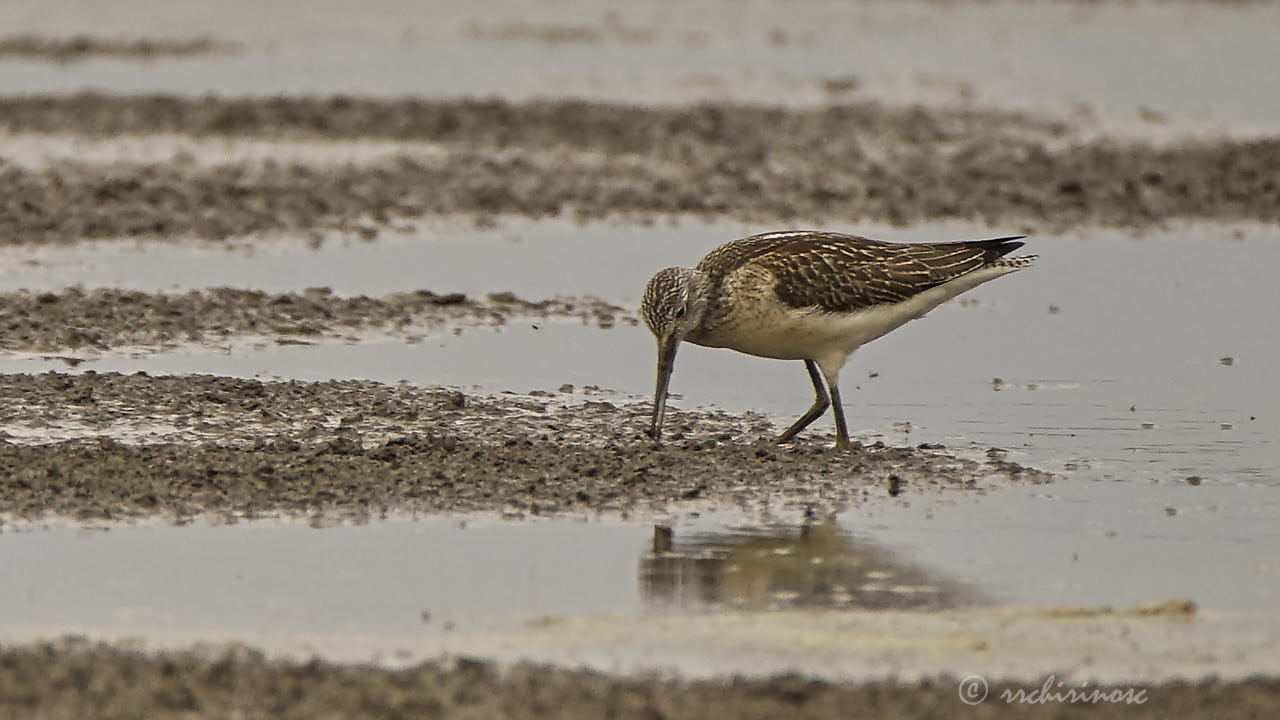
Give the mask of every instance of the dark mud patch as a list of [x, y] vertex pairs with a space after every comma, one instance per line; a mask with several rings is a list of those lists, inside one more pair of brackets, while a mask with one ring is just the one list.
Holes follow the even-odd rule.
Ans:
[[1144, 703], [1004, 703], [1000, 693], [1033, 690], [1025, 684], [991, 682], [987, 700], [973, 708], [961, 702], [956, 679], [941, 677], [917, 685], [891, 682], [839, 684], [793, 676], [715, 681], [691, 681], [652, 677], [618, 678], [595, 673], [524, 665], [505, 669], [472, 660], [424, 664], [401, 670], [329, 664], [318, 660], [303, 664], [268, 661], [261, 653], [238, 647], [216, 652], [142, 653], [74, 640], [0, 649], [0, 717], [80, 718], [89, 713], [96, 717], [201, 718], [205, 717], [358, 718], [441, 717], [532, 718], [786, 718], [842, 719], [859, 716], [930, 718], [955, 716], [1071, 719], [1148, 718], [1273, 717], [1280, 708], [1280, 680], [1260, 678], [1228, 683], [1214, 679], [1153, 685], [1098, 686], [1103, 692], [1143, 690]]
[[103, 58], [137, 60], [152, 60], [234, 53], [240, 48], [237, 44], [202, 37], [187, 40], [147, 39], [120, 40], [81, 35], [64, 38], [53, 38], [34, 35], [0, 36], [0, 59], [44, 60], [61, 63]]
[[395, 159], [326, 166], [268, 161], [205, 165], [179, 159], [165, 164], [59, 162], [40, 169], [0, 165], [5, 197], [0, 203], [0, 243], [34, 243], [98, 238], [191, 236], [212, 239], [333, 229], [368, 235], [396, 222], [428, 216], [462, 216], [489, 223], [503, 216], [599, 218], [618, 217], [638, 222], [679, 215], [774, 225], [882, 221], [903, 225], [942, 220], [975, 222], [1032, 232], [1098, 225], [1146, 230], [1177, 220], [1280, 222], [1280, 139], [1208, 140], [1156, 147], [1117, 140], [1072, 142], [1070, 128], [1043, 119], [997, 111], [893, 108], [872, 104], [796, 109], [729, 104], [649, 107], [570, 101], [528, 102], [284, 98], [242, 99], [81, 96], [0, 98], [0, 127], [15, 132], [106, 134], [178, 133], [199, 136], [344, 139], [379, 138], [416, 143]]
[[359, 331], [388, 332], [412, 337], [425, 330], [447, 326], [498, 326], [516, 318], [545, 318], [570, 319], [605, 327], [621, 322], [637, 322], [624, 309], [594, 298], [523, 301], [507, 291], [473, 299], [458, 293], [438, 294], [425, 290], [387, 295], [381, 298], [336, 296], [326, 289], [313, 289], [298, 293], [271, 294], [258, 291], [222, 288], [171, 294], [104, 289], [86, 290], [75, 288], [54, 292], [19, 292], [0, 294], [0, 350], [42, 352], [66, 350], [106, 350], [118, 347], [153, 347], [184, 343], [217, 341], [236, 336], [264, 336], [284, 342], [335, 337]]
[[646, 45], [655, 44], [660, 33], [656, 27], [624, 24], [614, 13], [606, 13], [602, 22], [595, 24], [541, 23], [515, 21], [493, 23], [469, 22], [462, 27], [461, 34], [466, 40], [494, 43], [511, 43], [530, 42], [551, 45], [612, 43], [617, 44]]
[[[755, 507], [774, 502], [820, 510], [836, 509], [894, 487], [898, 493], [985, 489], [1017, 482], [1045, 482], [1049, 475], [1003, 461], [984, 462], [948, 455], [944, 450], [873, 445], [838, 454], [819, 436], [782, 448], [769, 443], [771, 425], [758, 416], [675, 412], [671, 440], [658, 448], [641, 434], [649, 409], [647, 402], [620, 406], [598, 401], [563, 403], [546, 398], [469, 396], [449, 389], [423, 389], [358, 381], [314, 383], [254, 381], [202, 376], [154, 378], [143, 375], [3, 375], [0, 393], [9, 427], [54, 428], [75, 422], [95, 432], [86, 439], [37, 445], [0, 441], [0, 515], [31, 520], [47, 516], [124, 520], [145, 517], [304, 515], [363, 519], [391, 513], [472, 511], [532, 514], [659, 509], [693, 499]], [[129, 445], [114, 440], [132, 421], [198, 431], [198, 441]]]
[[573, 100], [506, 101], [499, 99], [382, 99], [346, 96], [190, 97], [175, 95], [115, 95], [87, 92], [81, 94], [0, 96], [0, 128], [12, 132], [50, 133], [106, 137], [160, 132], [201, 137], [348, 139], [366, 138], [508, 148], [569, 147], [612, 153], [651, 155], [739, 145], [755, 150], [763, 143], [781, 148], [807, 146], [822, 141], [821, 133], [840, 145], [850, 133], [878, 141], [895, 138], [931, 144], [959, 140], [984, 133], [1011, 133], [1044, 139], [1068, 137], [1070, 125], [1030, 115], [996, 110], [901, 108], [871, 102], [810, 109], [715, 103], [667, 107]]

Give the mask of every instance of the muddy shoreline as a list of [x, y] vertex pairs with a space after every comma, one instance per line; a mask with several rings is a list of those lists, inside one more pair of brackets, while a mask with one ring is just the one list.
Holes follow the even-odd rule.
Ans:
[[368, 237], [420, 217], [457, 217], [490, 224], [505, 216], [614, 218], [640, 223], [679, 215], [783, 226], [840, 222], [885, 222], [904, 226], [939, 219], [975, 222], [1023, 233], [1102, 225], [1142, 231], [1180, 220], [1280, 222], [1280, 139], [1202, 140], [1158, 147], [1118, 140], [1074, 141], [1069, 126], [1045, 119], [997, 111], [889, 107], [874, 103], [799, 110], [727, 103], [655, 107], [569, 101], [508, 102], [321, 98], [198, 98], [85, 95], [0, 98], [0, 150], [32, 133], [84, 135], [169, 133], [230, 138], [390, 139], [406, 143], [398, 155], [363, 162], [316, 165], [268, 160], [204, 164], [180, 156], [168, 163], [86, 163], [67, 157], [34, 169], [6, 162], [0, 170], [7, 197], [0, 205], [0, 243], [17, 244], [120, 238], [235, 238], [336, 230]]
[[[205, 376], [158, 377], [83, 373], [0, 376], [1, 422], [29, 430], [23, 436], [0, 439], [0, 473], [9, 479], [0, 491], [0, 516], [26, 520], [63, 516], [81, 520], [186, 519], [200, 514], [225, 517], [292, 516], [367, 519], [394, 513], [498, 511], [513, 515], [660, 509], [695, 499], [753, 508], [773, 503], [826, 512], [882, 494], [985, 490], [1014, 483], [1050, 481], [1051, 475], [1005, 461], [999, 452], [982, 461], [949, 455], [945, 448], [894, 448], [878, 443], [840, 454], [829, 449], [830, 439], [817, 432], [791, 447], [769, 443], [773, 428], [761, 416], [698, 412], [674, 412], [669, 441], [657, 447], [641, 432], [650, 409], [646, 402], [618, 405], [593, 399], [590, 394], [566, 392], [565, 398], [466, 395], [455, 390], [383, 385], [371, 382], [265, 382]], [[110, 437], [127, 437], [130, 423], [144, 424], [151, 438], [133, 437], [128, 445]], [[41, 427], [53, 438], [72, 430], [78, 439], [39, 444]]]
[[74, 288], [53, 292], [20, 292], [0, 294], [0, 351], [23, 352], [103, 351], [120, 347], [153, 348], [158, 350], [180, 343], [211, 343], [238, 337], [265, 337], [285, 344], [343, 337], [356, 333], [388, 333], [411, 340], [420, 338], [424, 332], [445, 327], [496, 327], [518, 318], [569, 320], [603, 327], [638, 322], [624, 309], [595, 298], [562, 298], [533, 302], [502, 292], [475, 299], [459, 293], [434, 293], [427, 290], [393, 294], [378, 298], [337, 296], [325, 288], [278, 294], [223, 288], [177, 293], [149, 293], [108, 289], [85, 290]]
[[143, 39], [121, 40], [83, 35], [57, 38], [26, 34], [20, 35], [0, 36], [0, 58], [16, 58], [26, 60], [45, 60], [58, 63], [66, 63], [100, 58], [123, 59], [142, 61], [233, 53], [239, 49], [239, 45], [203, 37], [187, 40], [165, 39]]
[[271, 717], [447, 717], [674, 718], [845, 718], [865, 714], [884, 717], [925, 718], [971, 715], [975, 717], [1064, 718], [1268, 717], [1280, 702], [1280, 681], [1261, 678], [1235, 682], [1209, 680], [1151, 685], [1101, 685], [1102, 690], [1142, 690], [1143, 703], [1006, 703], [999, 699], [1002, 691], [1035, 690], [1025, 684], [991, 682], [987, 701], [973, 707], [961, 703], [956, 678], [937, 678], [918, 685], [899, 683], [834, 684], [791, 675], [765, 679], [730, 679], [722, 681], [683, 681], [656, 677], [622, 678], [587, 672], [520, 665], [504, 670], [483, 662], [462, 659], [445, 664], [429, 663], [402, 670], [336, 665], [316, 660], [305, 664], [268, 661], [261, 653], [240, 647], [217, 651], [147, 654], [75, 640], [0, 649], [0, 717], [27, 717], [35, 710], [44, 718], [82, 718], [89, 707], [97, 717], [260, 717], [270, 708]]
[[924, 142], [954, 141], [983, 132], [1008, 133], [1043, 140], [1068, 137], [1072, 129], [1067, 123], [1020, 113], [996, 110], [901, 107], [870, 102], [811, 109], [796, 109], [734, 103], [701, 103], [689, 106], [644, 106], [570, 99], [512, 102], [500, 99], [366, 98], [349, 96], [193, 97], [177, 95], [116, 95], [88, 92], [77, 94], [0, 96], [0, 131], [101, 136], [164, 133], [204, 137], [239, 137], [340, 139], [369, 138], [508, 148], [562, 146], [641, 154], [660, 152], [664, 145], [678, 151], [685, 142], [715, 146], [766, 141], [775, 147], [802, 146], [813, 142], [816, 129], [838, 135], [841, 129], [876, 138], [909, 138]]

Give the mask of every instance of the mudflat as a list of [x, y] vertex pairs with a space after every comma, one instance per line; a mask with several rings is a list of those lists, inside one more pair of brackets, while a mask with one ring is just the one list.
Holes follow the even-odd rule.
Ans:
[[180, 520], [199, 515], [254, 517], [275, 515], [366, 519], [392, 513], [494, 511], [514, 515], [663, 509], [681, 501], [710, 500], [752, 508], [774, 502], [825, 513], [874, 494], [989, 489], [1013, 482], [1047, 482], [1051, 475], [1004, 461], [1000, 453], [977, 459], [951, 456], [942, 448], [896, 448], [875, 444], [836, 454], [820, 436], [787, 448], [770, 444], [771, 425], [762, 418], [701, 412], [673, 413], [668, 441], [656, 446], [642, 434], [649, 411], [647, 404], [622, 405], [593, 400], [588, 390], [551, 397], [470, 396], [459, 391], [352, 381], [315, 383], [258, 381], [206, 376], [158, 377], [87, 372], [80, 374], [6, 375], [0, 378], [0, 395], [6, 398], [0, 421], [12, 427], [43, 428], [45, 436], [73, 436], [61, 442], [23, 443], [19, 436], [0, 440], [0, 467], [10, 480], [0, 487], [0, 513], [11, 518], [132, 519], [157, 516]]
[[323, 287], [296, 293], [273, 293], [225, 288], [175, 293], [148, 293], [110, 289], [69, 288], [56, 292], [0, 292], [0, 349], [17, 352], [103, 351], [119, 347], [161, 349], [181, 343], [206, 344], [229, 338], [258, 337], [285, 343], [338, 338], [355, 333], [382, 333], [410, 339], [451, 327], [498, 327], [514, 319], [550, 319], [584, 322], [607, 329], [618, 322], [637, 323], [626, 309], [595, 298], [561, 298], [537, 301], [523, 300], [506, 291], [472, 299], [460, 293], [434, 293], [428, 290], [390, 294], [380, 298], [338, 296]]
[[1280, 140], [1197, 139], [1158, 146], [1116, 139], [1079, 140], [1065, 123], [999, 110], [891, 107], [872, 102], [816, 108], [788, 108], [716, 103], [677, 107], [649, 107], [595, 102], [338, 98], [205, 98], [83, 95], [0, 97], [0, 147], [33, 143], [32, 134], [107, 138], [163, 133], [193, 138], [250, 138], [331, 143], [367, 138], [395, 141], [389, 152], [360, 162], [313, 163], [267, 160], [211, 160], [180, 149], [163, 162], [88, 162], [56, 155], [33, 166], [7, 163], [0, 168], [7, 199], [0, 206], [0, 243], [38, 243], [121, 238], [235, 238], [253, 235], [339, 230], [371, 237], [401, 221], [425, 217], [453, 217], [493, 223], [503, 216], [613, 218], [645, 222], [673, 215], [771, 224], [877, 222], [907, 225], [936, 220], [971, 221], [1034, 233], [1094, 225], [1148, 230], [1178, 220], [1275, 222], [1280, 216]]
[[100, 718], [154, 717], [408, 718], [412, 717], [559, 718], [847, 718], [853, 716], [916, 718], [952, 717], [961, 712], [974, 717], [1054, 718], [1164, 718], [1174, 716], [1269, 718], [1280, 699], [1280, 681], [1262, 678], [1232, 683], [1215, 680], [1147, 686], [1100, 685], [1093, 688], [1119, 702], [1068, 703], [1006, 702], [1001, 694], [1036, 691], [1024, 685], [992, 682], [985, 700], [971, 707], [961, 704], [957, 680], [941, 678], [919, 685], [879, 682], [855, 685], [833, 684], [795, 676], [696, 682], [662, 678], [618, 678], [596, 673], [526, 666], [503, 669], [467, 659], [395, 670], [312, 662], [304, 664], [272, 662], [256, 651], [240, 648], [214, 652], [147, 654], [76, 640], [0, 650], [0, 717], [81, 718], [87, 713]]

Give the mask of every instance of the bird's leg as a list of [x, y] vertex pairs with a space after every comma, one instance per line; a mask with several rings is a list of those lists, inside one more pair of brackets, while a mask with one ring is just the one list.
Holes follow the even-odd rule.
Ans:
[[[816, 364], [813, 360], [805, 360], [805, 364], [814, 387], [815, 393], [814, 405], [780, 435], [774, 441], [779, 444], [790, 442], [796, 435], [824, 413], [830, 404], [830, 400]], [[843, 422], [842, 416], [839, 422]]]
[[837, 384], [836, 382], [829, 382], [831, 403], [833, 411], [836, 431], [836, 440], [835, 447], [839, 450], [852, 450], [853, 446], [849, 438], [841, 400]]

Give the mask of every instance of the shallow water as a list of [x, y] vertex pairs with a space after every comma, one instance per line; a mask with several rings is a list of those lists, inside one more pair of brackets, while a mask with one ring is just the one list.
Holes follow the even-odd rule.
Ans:
[[[141, 2], [103, 16], [93, 7], [0, 15], [8, 32], [189, 37], [193, 26], [220, 39], [246, 43], [241, 54], [142, 63], [97, 60], [64, 64], [0, 59], [0, 92], [70, 92], [86, 88], [110, 91], [242, 94], [319, 93], [503, 96], [511, 99], [565, 95], [648, 103], [712, 99], [775, 103], [813, 103], [873, 97], [898, 102], [972, 102], [1076, 114], [1083, 103], [1111, 129], [1152, 138], [1187, 131], [1272, 132], [1280, 110], [1269, 70], [1280, 62], [1273, 32], [1280, 14], [1267, 4], [1129, 3], [1081, 7], [1069, 4], [975, 3], [700, 3], [690, 6], [643, 2], [606, 10], [595, 4], [505, 2], [475, 10], [466, 5], [423, 7], [398, 3], [329, 3], [321, 14], [282, 4], [266, 16], [259, 3], [219, 4], [220, 11], [191, 10], [194, 16], [177, 25], [168, 6]], [[587, 41], [543, 42], [559, 30], [578, 31]], [[1212, 38], [1213, 62], [1205, 62], [1206, 39]]]
[[[693, 654], [657, 639], [677, 616], [753, 612], [762, 643], [785, 642], [788, 623], [805, 622], [795, 611], [936, 610], [985, 604], [1064, 607], [1133, 606], [1186, 597], [1216, 618], [1252, 618], [1260, 632], [1270, 632], [1280, 594], [1280, 570], [1275, 561], [1277, 503], [1265, 488], [1169, 487], [1066, 481], [1048, 487], [1018, 488], [959, 500], [910, 495], [874, 501], [833, 518], [805, 522], [791, 514], [748, 517], [732, 512], [682, 512], [654, 523], [564, 518], [514, 523], [484, 518], [418, 518], [313, 528], [302, 524], [256, 521], [223, 526], [130, 526], [99, 530], [64, 528], [0, 533], [0, 559], [8, 579], [0, 588], [0, 637], [17, 638], [48, 631], [131, 636], [162, 643], [168, 639], [233, 639], [361, 661], [394, 662], [409, 659], [407, 647], [465, 654], [517, 647], [522, 658], [537, 659], [559, 650], [532, 642], [528, 636], [567, 622], [557, 642], [578, 647], [587, 665], [670, 668], [701, 672], [707, 657], [732, 652], [733, 640], [708, 640]], [[650, 647], [610, 645], [612, 634], [649, 626], [658, 634]], [[770, 663], [746, 652], [735, 660], [718, 659], [720, 671], [754, 673]], [[884, 673], [871, 656], [858, 662], [847, 648], [837, 657], [860, 674]]]
[[[1041, 255], [1034, 267], [990, 283], [858, 351], [841, 375], [848, 416], [857, 435], [904, 444], [935, 442], [1002, 447], [1029, 464], [1095, 477], [1180, 481], [1194, 474], [1213, 481], [1273, 484], [1280, 478], [1280, 391], [1268, 374], [1280, 359], [1280, 336], [1266, 331], [1280, 294], [1267, 275], [1280, 261], [1280, 237], [1260, 231], [1187, 228], [1137, 239], [1101, 232], [1088, 236], [1034, 237], [1024, 249]], [[9, 250], [7, 267], [38, 267], [40, 271], [0, 276], [0, 287], [51, 288], [73, 283], [116, 284], [143, 289], [229, 284], [280, 291], [325, 284], [342, 293], [373, 293], [420, 288], [473, 293], [510, 290], [534, 300], [556, 294], [589, 295], [633, 307], [649, 273], [667, 264], [694, 264], [708, 249], [744, 230], [694, 224], [646, 229], [556, 222], [513, 224], [497, 231], [437, 232], [370, 243], [333, 241], [314, 251], [298, 245], [221, 253], [182, 244], [120, 250], [108, 244], [49, 251]], [[623, 324], [609, 330], [569, 323], [517, 321], [502, 328], [433, 333], [412, 344], [396, 339], [281, 346], [270, 341], [152, 354], [87, 355], [79, 370], [214, 374], [311, 380], [357, 378], [516, 393], [593, 385], [633, 398], [652, 393], [654, 350], [647, 329]], [[675, 406], [765, 411], [782, 424], [808, 407], [811, 390], [800, 365], [687, 345], [681, 350], [671, 390], [684, 396]], [[949, 226], [922, 226], [905, 233], [873, 228], [867, 233], [887, 239], [932, 240], [986, 236], [986, 231]], [[0, 358], [3, 372], [68, 370], [64, 361], [28, 356]], [[825, 418], [811, 432], [831, 432]]]
[[970, 601], [958, 589], [943, 589], [899, 558], [868, 540], [856, 538], [830, 522], [809, 527], [715, 513], [708, 516], [684, 516], [661, 526], [565, 519], [513, 523], [484, 518], [458, 519], [434, 517], [315, 528], [296, 523], [244, 522], [232, 525], [129, 526], [98, 530], [54, 528], [36, 532], [11, 532], [0, 535], [0, 555], [12, 580], [0, 593], [6, 624], [62, 626], [146, 633], [180, 629], [219, 632], [430, 634], [515, 625], [538, 617], [611, 613], [641, 614], [649, 610], [776, 609], [795, 607], [946, 607]]

